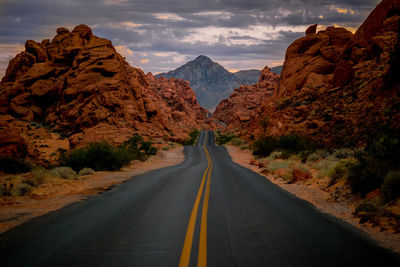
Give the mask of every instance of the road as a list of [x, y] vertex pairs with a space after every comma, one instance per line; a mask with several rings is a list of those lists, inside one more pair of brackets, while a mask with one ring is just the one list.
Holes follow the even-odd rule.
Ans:
[[215, 146], [213, 132], [201, 132], [197, 146], [184, 147], [186, 159], [182, 164], [149, 172], [135, 177], [111, 190], [35, 219], [0, 235], [0, 266], [207, 266], [396, 266], [400, 266], [399, 256], [379, 247], [355, 228], [332, 217], [321, 213], [308, 203], [295, 197], [273, 184], [263, 177], [234, 163], [223, 146]]

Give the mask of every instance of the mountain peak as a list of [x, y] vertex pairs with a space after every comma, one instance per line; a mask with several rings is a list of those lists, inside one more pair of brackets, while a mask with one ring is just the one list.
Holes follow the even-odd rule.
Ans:
[[194, 61], [194, 62], [198, 62], [200, 61], [204, 62], [208, 61], [209, 62], [213, 62], [210, 58], [204, 55], [199, 55]]

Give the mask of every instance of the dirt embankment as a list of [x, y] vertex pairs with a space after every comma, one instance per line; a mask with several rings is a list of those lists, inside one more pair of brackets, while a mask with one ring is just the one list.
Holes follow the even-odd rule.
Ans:
[[381, 231], [379, 227], [373, 227], [369, 224], [359, 224], [359, 218], [354, 217], [353, 213], [356, 203], [349, 201], [333, 201], [330, 192], [324, 191], [321, 189], [322, 187], [316, 183], [324, 183], [324, 181], [303, 183], [287, 183], [284, 179], [280, 179], [275, 176], [269, 175], [268, 176], [262, 173], [262, 169], [255, 165], [251, 165], [250, 162], [254, 161], [254, 157], [249, 150], [240, 150], [238, 147], [230, 145], [226, 145], [228, 151], [234, 162], [255, 172], [259, 173], [275, 184], [276, 184], [285, 190], [313, 204], [321, 212], [330, 214], [346, 222], [351, 224], [365, 233], [371, 238], [375, 240], [381, 245], [394, 251], [400, 254], [400, 233], [393, 233]]
[[184, 161], [183, 147], [181, 146], [166, 151], [161, 149], [156, 155], [143, 162], [139, 161], [133, 161], [131, 165], [117, 172], [97, 172], [91, 175], [82, 176], [77, 180], [73, 180], [55, 179], [43, 185], [36, 189], [29, 195], [24, 197], [10, 198], [0, 198], [0, 234], [23, 223], [31, 219], [61, 208], [74, 202], [80, 201], [90, 196], [104, 191], [137, 175], [153, 170], [170, 166], [176, 165]]

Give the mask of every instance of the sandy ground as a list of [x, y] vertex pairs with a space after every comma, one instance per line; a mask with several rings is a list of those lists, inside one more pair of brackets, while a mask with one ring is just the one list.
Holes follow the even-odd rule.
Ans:
[[321, 190], [312, 185], [294, 184], [287, 184], [285, 181], [277, 179], [272, 179], [262, 173], [260, 168], [254, 165], [250, 165], [250, 161], [254, 159], [250, 151], [246, 150], [240, 150], [238, 147], [230, 145], [226, 145], [228, 151], [234, 162], [255, 172], [257, 172], [264, 176], [272, 182], [289, 192], [313, 204], [320, 211], [334, 216], [356, 227], [365, 233], [371, 238], [377, 241], [381, 245], [394, 251], [400, 254], [400, 234], [396, 234], [388, 232], [383, 232], [378, 228], [363, 224], [359, 224], [359, 218], [354, 217], [352, 213], [354, 209], [354, 205], [350, 203], [327, 201], [330, 197], [329, 193]]
[[33, 218], [61, 208], [74, 202], [80, 201], [91, 195], [100, 193], [108, 189], [114, 185], [121, 183], [137, 175], [153, 170], [170, 166], [176, 165], [184, 161], [183, 146], [178, 146], [167, 151], [161, 150], [154, 156], [143, 162], [134, 160], [130, 166], [117, 172], [96, 172], [95, 174], [83, 176], [76, 181], [71, 181], [59, 179], [45, 184], [28, 197], [7, 200], [3, 198], [0, 202], [0, 234], [23, 223]]

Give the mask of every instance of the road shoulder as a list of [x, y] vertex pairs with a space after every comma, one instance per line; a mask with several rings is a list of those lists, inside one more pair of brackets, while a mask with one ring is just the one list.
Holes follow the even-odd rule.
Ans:
[[375, 240], [384, 247], [388, 248], [400, 254], [400, 233], [395, 234], [381, 231], [377, 228], [366, 225], [359, 224], [359, 219], [354, 217], [353, 214], [354, 206], [348, 203], [340, 202], [334, 202], [327, 200], [331, 197], [328, 192], [323, 191], [318, 188], [296, 183], [288, 184], [281, 180], [273, 179], [262, 173], [260, 168], [257, 166], [249, 164], [254, 158], [250, 151], [246, 150], [242, 150], [235, 146], [229, 145], [225, 145], [229, 154], [234, 162], [263, 176], [273, 183], [285, 190], [311, 203], [320, 211], [334, 216], [346, 222], [351, 224], [366, 234], [371, 238]]
[[119, 184], [136, 176], [157, 169], [173, 166], [181, 163], [186, 159], [183, 152], [184, 146], [178, 146], [167, 151], [161, 150], [154, 156], [145, 161], [133, 161], [131, 165], [117, 172], [96, 172], [95, 174], [83, 176], [75, 181], [57, 181], [48, 184], [33, 196], [14, 199], [0, 199], [0, 233], [3, 233], [31, 219], [62, 208], [72, 203], [83, 200], [91, 195], [98, 194], [110, 189], [114, 185]]

